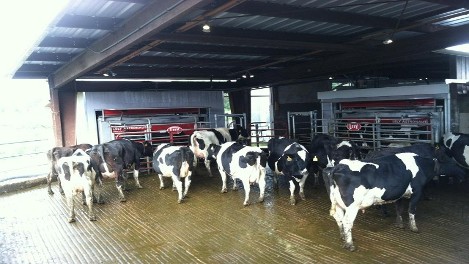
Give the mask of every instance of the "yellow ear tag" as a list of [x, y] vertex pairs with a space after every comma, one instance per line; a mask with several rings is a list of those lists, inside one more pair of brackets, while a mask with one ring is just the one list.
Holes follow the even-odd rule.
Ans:
[[314, 156], [313, 159], [313, 161], [318, 161], [318, 160], [317, 156]]
[[287, 161], [292, 161], [292, 158], [289, 156], [287, 156]]

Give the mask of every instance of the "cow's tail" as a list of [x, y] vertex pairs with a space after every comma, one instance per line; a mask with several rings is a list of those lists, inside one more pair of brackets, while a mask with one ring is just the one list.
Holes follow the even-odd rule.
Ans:
[[180, 175], [181, 179], [183, 177], [191, 176], [189, 175], [190, 171], [189, 169], [190, 167], [190, 166], [187, 160], [184, 159], [182, 162], [180, 170]]
[[190, 137], [190, 142], [191, 146], [196, 147], [198, 146], [198, 144], [196, 140], [196, 136], [198, 132], [196, 130]]

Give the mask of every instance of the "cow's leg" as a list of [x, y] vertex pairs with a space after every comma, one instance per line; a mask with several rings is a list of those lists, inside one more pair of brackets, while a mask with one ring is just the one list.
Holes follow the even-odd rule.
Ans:
[[353, 245], [352, 232], [353, 225], [358, 212], [358, 207], [352, 204], [351, 206], [347, 208], [343, 219], [343, 226], [345, 245], [344, 243], [344, 248], [353, 251], [355, 250], [355, 246]]
[[238, 191], [239, 188], [238, 187], [237, 179], [236, 178], [232, 178], [233, 182], [233, 185], [232, 190], [234, 191]]
[[265, 169], [264, 172], [261, 172], [261, 175], [258, 183], [260, 191], [259, 199], [258, 200], [259, 202], [263, 202], [264, 200], [265, 188], [266, 184], [265, 177]]
[[190, 175], [185, 177], [184, 190], [183, 198], [186, 198], [187, 196], [188, 191], [191, 183], [191, 177]]
[[69, 208], [69, 215], [68, 222], [71, 223], [76, 221], [75, 217], [74, 206], [74, 200], [75, 192], [74, 192], [70, 190], [69, 192], [68, 190], [65, 196], [66, 196], [67, 203]]
[[294, 180], [293, 179], [289, 181], [290, 187], [289, 187], [291, 195], [290, 196], [290, 203], [291, 205], [295, 205], [296, 203], [295, 195], [294, 192], [296, 187], [295, 186]]
[[137, 169], [134, 169], [134, 176], [135, 184], [139, 189], [144, 188], [140, 185], [139, 178], [139, 169], [135, 168]]
[[299, 195], [302, 200], [305, 200], [304, 190], [304, 186], [307, 178], [308, 177], [308, 173], [305, 173], [299, 183]]
[[211, 171], [211, 163], [209, 159], [207, 158], [205, 158], [204, 163], [206, 168], [208, 172], [209, 177], [213, 177], [213, 175]]
[[96, 217], [93, 210], [93, 186], [91, 182], [89, 181], [85, 184], [84, 188], [84, 192], [83, 192], [86, 197], [86, 203], [88, 207], [88, 219], [91, 221], [96, 221]]
[[358, 207], [353, 205], [346, 209], [343, 222], [342, 223], [344, 227], [344, 235], [345, 241], [344, 248], [349, 250], [351, 251], [355, 251], [355, 246], [353, 245], [352, 232], [353, 222], [354, 222], [358, 212]]
[[46, 179], [47, 181], [48, 191], [49, 195], [53, 195], [55, 193], [52, 190], [51, 186], [52, 178], [52, 172], [51, 172], [47, 175]]
[[396, 221], [395, 225], [399, 228], [403, 229], [404, 227], [402, 216], [403, 210], [404, 210], [402, 202], [402, 199], [400, 199], [395, 202], [396, 208]]
[[120, 171], [115, 173], [118, 175], [116, 179], [116, 186], [118, 190], [119, 194], [120, 201], [122, 202], [126, 202], [126, 200], [125, 196], [123, 192], [123, 189], [125, 182], [123, 175], [123, 171], [121, 169]]
[[60, 177], [57, 177], [57, 182], [59, 190], [59, 192], [62, 194], [60, 195], [65, 195], [64, 190], [63, 190], [61, 182]]
[[164, 180], [162, 174], [158, 174], [160, 182], [160, 190], [161, 190], [165, 188], [164, 184]]
[[420, 199], [422, 195], [422, 190], [418, 191], [417, 189], [417, 191], [413, 193], [410, 199], [409, 204], [409, 227], [411, 231], [415, 232], [419, 232], [419, 231], [416, 224], [415, 217], [417, 204]]
[[[249, 205], [250, 187], [249, 178], [247, 175], [243, 177], [242, 181], [245, 192], [245, 199], [243, 204], [244, 206], [248, 206]], [[235, 182], [236, 184], [236, 178], [233, 178], [233, 179]]]
[[93, 193], [94, 197], [96, 197], [96, 202], [99, 204], [104, 204], [104, 201], [102, 197], [102, 189], [103, 183], [102, 185], [102, 180], [101, 178], [97, 176], [97, 179], [95, 181], [94, 190], [97, 191]]
[[176, 176], [172, 176], [173, 183], [176, 187], [178, 194], [178, 203], [182, 203], [183, 202], [183, 198], [182, 181]]
[[272, 174], [273, 187], [275, 191], [276, 190], [278, 193], [279, 189], [279, 175], [273, 171]]
[[222, 187], [221, 191], [222, 193], [226, 193], [227, 191], [226, 180], [227, 176], [225, 172], [223, 170], [219, 169], [220, 174], [222, 181]]
[[334, 202], [331, 204], [330, 215], [333, 216], [336, 221], [339, 228], [340, 236], [343, 241], [345, 241], [345, 236], [343, 222], [344, 217], [345, 213], [343, 209], [339, 207], [338, 208]]

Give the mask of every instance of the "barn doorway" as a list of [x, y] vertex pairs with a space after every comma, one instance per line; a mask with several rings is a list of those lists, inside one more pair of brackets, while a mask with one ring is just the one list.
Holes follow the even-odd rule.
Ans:
[[273, 127], [272, 106], [271, 91], [271, 87], [265, 87], [251, 90], [251, 141], [252, 145], [260, 146], [261, 147], [266, 146], [268, 141], [272, 135]]

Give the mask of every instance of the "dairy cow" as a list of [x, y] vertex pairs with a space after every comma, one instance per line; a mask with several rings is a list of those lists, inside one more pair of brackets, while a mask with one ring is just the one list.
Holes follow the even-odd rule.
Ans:
[[[152, 159], [153, 168], [159, 177], [160, 183], [160, 189], [165, 189], [163, 177], [171, 177], [173, 184], [173, 189], [178, 190], [178, 203], [182, 203], [184, 198], [186, 197], [191, 183], [191, 178], [193, 167], [194, 154], [189, 147], [177, 146], [172, 146], [169, 144], [160, 144], [156, 149], [153, 155], [153, 161]], [[182, 182], [184, 179], [184, 187]]]
[[208, 155], [217, 160], [218, 167], [222, 180], [222, 186], [221, 193], [227, 193], [227, 175], [231, 176], [233, 180], [233, 191], [238, 189], [236, 179], [240, 179], [242, 181], [245, 192], [244, 206], [249, 205], [250, 185], [255, 183], [259, 184], [260, 194], [258, 201], [263, 203], [265, 190], [265, 170], [267, 157], [267, 153], [263, 152], [260, 148], [256, 147], [246, 146], [238, 142], [229, 142], [219, 145], [211, 144], [208, 149]]
[[207, 149], [211, 144], [220, 145], [226, 142], [239, 141], [246, 141], [249, 137], [247, 130], [239, 126], [233, 129], [223, 128], [219, 128], [204, 130], [195, 131], [190, 138], [191, 150], [194, 152], [196, 159], [194, 159], [194, 163], [196, 163], [198, 158], [204, 159], [204, 164], [208, 171], [210, 177], [213, 176], [210, 167], [210, 158], [208, 158]]
[[436, 170], [435, 176], [441, 175], [455, 178], [459, 182], [464, 181], [466, 171], [460, 167], [459, 167], [455, 161], [451, 159], [447, 152], [445, 148], [440, 148], [440, 146], [435, 147], [430, 144], [426, 143], [418, 143], [412, 145], [403, 147], [395, 148], [393, 147], [375, 151], [368, 153], [364, 161], [371, 160], [375, 158], [386, 156], [399, 153], [410, 152], [415, 153], [423, 157], [430, 158], [437, 158], [438, 162], [437, 172]]
[[352, 237], [352, 227], [359, 210], [363, 210], [373, 205], [396, 202], [397, 225], [403, 229], [402, 215], [403, 211], [402, 198], [410, 198], [409, 209], [409, 226], [412, 231], [419, 232], [415, 220], [417, 203], [422, 195], [424, 187], [434, 176], [437, 163], [435, 157], [424, 157], [415, 153], [405, 152], [372, 159], [365, 161], [343, 159], [335, 166], [324, 169], [323, 174], [324, 179], [331, 203], [330, 215], [334, 217], [339, 228], [340, 234], [345, 243], [343, 247], [351, 251], [355, 250]]
[[90, 144], [81, 144], [65, 147], [55, 147], [47, 151], [47, 156], [48, 160], [50, 169], [48, 174], [46, 177], [48, 188], [48, 194], [53, 195], [54, 193], [51, 187], [51, 183], [54, 178], [57, 178], [59, 191], [62, 195], [64, 193], [63, 189], [60, 183], [60, 178], [58, 177], [57, 166], [57, 162], [61, 157], [65, 157], [70, 156], [78, 149], [85, 150], [89, 149], [93, 146]]
[[[95, 221], [96, 217], [93, 210], [93, 195], [95, 183], [96, 172], [91, 165], [91, 159], [82, 149], [78, 149], [70, 156], [62, 157], [57, 160], [57, 171], [69, 208], [69, 216], [68, 220], [70, 223], [75, 221], [74, 198], [78, 193], [84, 193], [85, 201], [88, 207], [88, 217], [90, 221]], [[99, 190], [96, 195], [99, 195]]]
[[469, 169], [469, 135], [467, 134], [447, 132], [444, 136], [443, 140], [444, 146], [449, 149], [449, 153], [458, 164], [464, 168]]
[[344, 159], [350, 159], [354, 160], [362, 158], [361, 152], [356, 144], [350, 141], [346, 141], [326, 134], [316, 134], [312, 139], [309, 148], [310, 154], [312, 158], [311, 169], [315, 176], [315, 184], [318, 184], [319, 175], [326, 166], [333, 166], [341, 160]]
[[[118, 139], [101, 144], [95, 145], [89, 150], [92, 165], [97, 172], [97, 179], [99, 183], [106, 178], [112, 178], [116, 180], [116, 184], [119, 194], [120, 201], [125, 203], [126, 199], [123, 193], [123, 188], [127, 177], [124, 170], [130, 167], [133, 167], [133, 172], [135, 183], [138, 188], [143, 188], [138, 181], [140, 164], [140, 159], [145, 156], [152, 156], [152, 147], [149, 142], [139, 143], [141, 142], [136, 142], [126, 139]], [[98, 203], [102, 203], [101, 197], [97, 197]]]
[[305, 200], [304, 189], [304, 185], [309, 174], [308, 170], [311, 161], [310, 154], [304, 146], [290, 139], [284, 138], [271, 138], [268, 143], [268, 152], [269, 150], [268, 164], [274, 175], [274, 181], [278, 175], [284, 175], [289, 182], [290, 188], [290, 202], [292, 205], [296, 204], [295, 193], [296, 185], [299, 185], [299, 195], [301, 199]]

